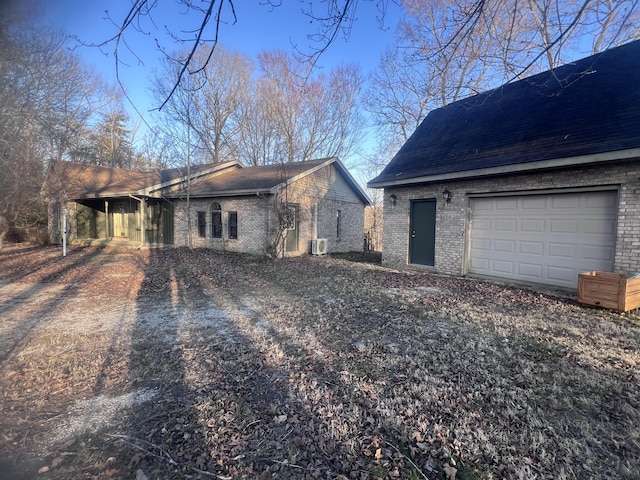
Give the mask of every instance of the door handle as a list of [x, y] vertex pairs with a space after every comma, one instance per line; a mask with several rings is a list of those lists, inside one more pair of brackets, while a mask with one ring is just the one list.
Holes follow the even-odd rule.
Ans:
[[416, 237], [416, 233], [415, 230], [412, 230], [411, 234], [411, 238], [415, 238]]

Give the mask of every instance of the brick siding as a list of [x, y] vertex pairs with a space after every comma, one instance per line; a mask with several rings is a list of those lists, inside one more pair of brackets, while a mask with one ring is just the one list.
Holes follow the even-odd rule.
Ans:
[[[270, 253], [270, 244], [276, 236], [279, 222], [277, 205], [289, 204], [298, 206], [298, 251], [285, 253], [282, 244], [276, 249], [278, 254], [292, 256], [310, 253], [312, 239], [325, 237], [328, 241], [328, 252], [363, 251], [364, 221], [364, 206], [360, 200], [337, 172], [333, 164], [325, 168], [292, 184], [275, 196], [258, 196], [224, 197], [191, 200], [191, 234], [192, 246], [262, 255]], [[175, 204], [174, 227], [174, 245], [179, 246], [188, 246], [188, 234], [186, 201], [179, 201]], [[211, 238], [211, 206], [214, 201], [219, 203], [223, 213], [223, 239]], [[228, 239], [228, 211], [236, 211], [238, 215], [238, 239]], [[204, 211], [206, 219], [206, 237], [198, 236], [197, 211]], [[341, 222], [340, 237], [337, 236], [337, 210], [341, 211]], [[317, 204], [317, 237], [314, 236], [314, 217], [316, 211]]]
[[[614, 267], [615, 272], [629, 274], [640, 272], [640, 162], [635, 161], [603, 166], [591, 166], [547, 172], [500, 176], [489, 178], [384, 189], [383, 265], [397, 268], [408, 267], [409, 253], [410, 202], [414, 200], [436, 198], [436, 219], [435, 264], [433, 271], [454, 275], [463, 275], [467, 273], [468, 214], [470, 195], [508, 192], [519, 193], [545, 190], [561, 192], [563, 188], [609, 187], [614, 186], [619, 190], [618, 218]], [[450, 204], [444, 201], [442, 193], [446, 187], [452, 194]], [[389, 198], [394, 193], [397, 198], [395, 207]]]
[[[266, 212], [269, 200], [262, 197], [231, 197], [204, 199], [194, 199], [190, 201], [191, 213], [191, 231], [192, 247], [212, 248], [212, 249], [261, 255], [266, 254]], [[180, 201], [175, 204], [174, 225], [174, 245], [179, 246], [188, 246], [188, 219], [186, 205], [186, 201]], [[219, 203], [222, 210], [222, 219], [223, 227], [222, 238], [211, 238], [211, 206], [214, 201]], [[232, 210], [238, 213], [238, 239], [229, 238], [229, 214]], [[204, 211], [206, 219], [206, 237], [198, 236], [197, 211]]]

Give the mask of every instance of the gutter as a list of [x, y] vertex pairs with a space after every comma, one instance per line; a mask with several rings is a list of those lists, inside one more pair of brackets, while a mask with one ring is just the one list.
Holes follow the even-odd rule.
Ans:
[[[250, 196], [264, 194], [269, 194], [274, 193], [269, 189], [244, 189], [240, 190], [221, 191], [198, 194], [191, 193], [190, 196], [192, 198], [209, 198], [213, 195], [217, 197], [242, 196]], [[179, 196], [175, 196], [165, 195], [164, 198], [180, 198]]]

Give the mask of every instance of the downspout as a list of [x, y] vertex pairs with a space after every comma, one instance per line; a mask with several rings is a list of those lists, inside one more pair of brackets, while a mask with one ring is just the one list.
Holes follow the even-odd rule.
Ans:
[[313, 239], [316, 240], [318, 239], [318, 204], [314, 202], [313, 217]]
[[137, 247], [140, 248], [145, 245], [145, 232], [146, 228], [145, 223], [145, 202], [144, 198], [139, 198], [129, 193], [129, 197], [134, 199], [140, 202], [140, 214], [141, 236], [141, 244]]
[[261, 195], [260, 192], [256, 192], [256, 196], [263, 201], [265, 208], [265, 223], [264, 240], [263, 238], [264, 244], [264, 254], [266, 258], [270, 255], [269, 250], [269, 232], [270, 210], [271, 210], [268, 199]]

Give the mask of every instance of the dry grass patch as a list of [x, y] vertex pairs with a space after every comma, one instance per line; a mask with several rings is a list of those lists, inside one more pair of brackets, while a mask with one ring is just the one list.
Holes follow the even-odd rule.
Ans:
[[20, 250], [16, 247], [0, 253], [1, 310], [8, 333], [2, 340], [3, 435], [0, 448], [7, 464], [1, 466], [19, 478], [146, 478], [435, 479], [455, 479], [635, 478], [640, 470], [640, 391], [638, 375], [640, 332], [638, 316], [584, 308], [567, 295], [423, 273], [404, 273], [383, 268], [361, 255], [271, 261], [204, 250], [146, 251], [75, 249], [63, 260], [56, 249]]

